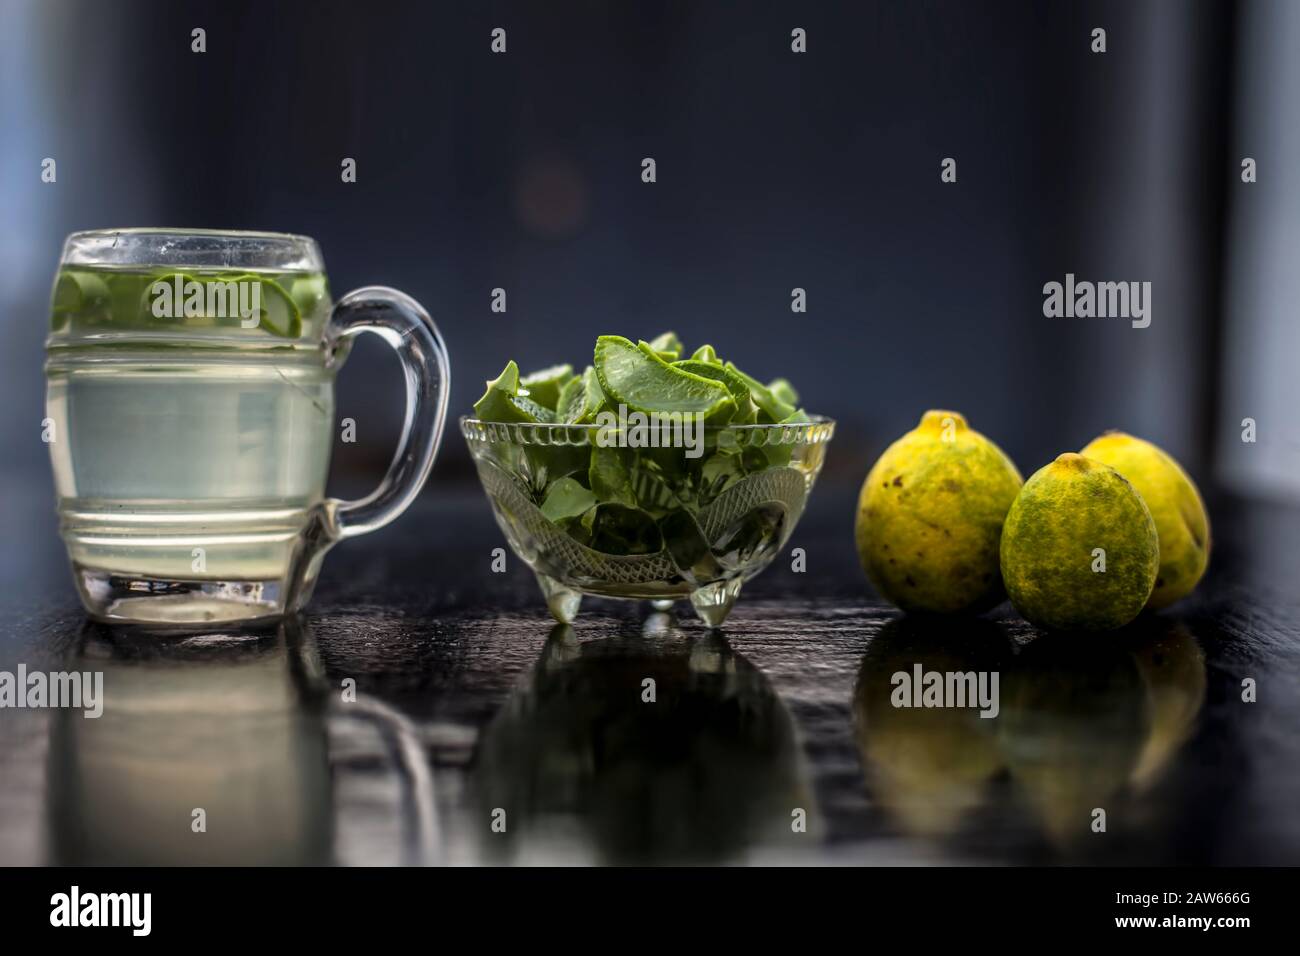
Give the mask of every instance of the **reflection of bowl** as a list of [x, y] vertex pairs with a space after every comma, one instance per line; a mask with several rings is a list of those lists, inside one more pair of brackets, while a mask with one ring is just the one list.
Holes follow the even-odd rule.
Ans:
[[792, 831], [792, 812], [814, 813], [792, 717], [764, 675], [714, 631], [693, 642], [677, 629], [648, 627], [641, 633], [580, 642], [571, 626], [556, 625], [535, 668], [487, 727], [475, 752], [472, 800], [484, 818], [503, 810], [506, 829], [485, 839], [499, 862], [554, 862], [556, 858], [626, 864], [734, 862], [750, 848], [768, 851], [794, 847], [806, 838]]
[[[833, 421], [818, 417], [807, 423], [704, 427], [700, 445], [685, 447], [620, 447], [597, 425], [505, 424], [462, 418], [461, 425], [497, 520], [515, 553], [534, 570], [553, 615], [561, 622], [572, 622], [583, 594], [663, 601], [689, 596], [700, 617], [712, 627], [721, 624], [735, 602], [742, 583], [762, 570], [786, 543], [803, 510], [834, 431]], [[557, 480], [571, 478], [570, 508], [543, 508]], [[591, 500], [596, 504], [580, 512], [576, 508]]]

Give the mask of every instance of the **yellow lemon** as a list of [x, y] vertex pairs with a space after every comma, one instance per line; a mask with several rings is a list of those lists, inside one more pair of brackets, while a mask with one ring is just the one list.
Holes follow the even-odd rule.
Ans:
[[1196, 485], [1173, 458], [1153, 444], [1122, 432], [1110, 431], [1091, 442], [1080, 452], [1085, 456], [1109, 465], [1126, 478], [1142, 496], [1154, 519], [1159, 541], [1160, 564], [1155, 585], [1147, 604], [1151, 609], [1165, 607], [1190, 593], [1202, 577], [1208, 565], [1210, 546], [1209, 518]]
[[992, 441], [968, 426], [964, 416], [954, 411], [928, 410], [916, 428], [891, 444], [871, 469], [860, 493], [855, 527], [857, 548], [864, 571], [881, 596], [904, 610], [948, 613], [986, 610], [1003, 600], [1004, 592], [999, 570], [999, 543], [1004, 519], [1024, 480], [1012, 462]]

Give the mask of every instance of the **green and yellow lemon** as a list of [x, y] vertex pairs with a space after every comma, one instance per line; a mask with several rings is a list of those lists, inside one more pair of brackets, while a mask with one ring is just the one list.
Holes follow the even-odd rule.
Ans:
[[1103, 630], [1121, 627], [1138, 615], [1152, 593], [1161, 557], [1155, 522], [1143, 498], [1126, 479], [1107, 464], [1068, 452], [1034, 474], [1024, 485], [1007, 514], [1001, 540], [1001, 571], [1011, 602], [1026, 620], [1042, 627], [1065, 630]]

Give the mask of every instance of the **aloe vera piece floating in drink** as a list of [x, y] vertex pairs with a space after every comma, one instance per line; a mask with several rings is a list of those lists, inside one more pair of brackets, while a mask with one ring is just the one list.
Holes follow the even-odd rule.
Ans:
[[78, 336], [118, 332], [184, 333], [188, 341], [208, 335], [221, 340], [236, 338], [271, 344], [285, 344], [304, 339], [316, 340], [328, 316], [329, 292], [325, 275], [318, 273], [257, 272], [205, 269], [80, 267], [62, 268], [56, 277], [52, 298], [51, 329], [69, 336], [71, 345]]

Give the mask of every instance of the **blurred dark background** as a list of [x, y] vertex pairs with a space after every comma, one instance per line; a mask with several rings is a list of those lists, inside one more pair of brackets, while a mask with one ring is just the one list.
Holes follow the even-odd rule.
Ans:
[[[64, 234], [78, 229], [145, 225], [276, 230], [311, 234], [322, 243], [335, 295], [362, 284], [395, 285], [422, 301], [439, 322], [453, 355], [453, 412], [463, 413], [509, 357], [526, 367], [588, 362], [596, 334], [678, 331], [690, 349], [706, 341], [762, 379], [785, 375], [801, 388], [806, 408], [841, 420], [826, 479], [857, 483], [873, 458], [930, 407], [955, 407], [1011, 454], [1026, 475], [1112, 426], [1151, 438], [1179, 457], [1202, 484], [1285, 498], [1300, 495], [1297, 385], [1300, 197], [1293, 170], [1300, 139], [1300, 5], [1281, 2], [1007, 3], [353, 3], [1, 0], [0, 317], [4, 323], [1, 491], [12, 482], [47, 481], [41, 363], [49, 289]], [[331, 492], [357, 495], [375, 484], [389, 460], [403, 414], [398, 364], [380, 342], [363, 341], [340, 378], [338, 416], [357, 420], [357, 444], [336, 444]], [[1044, 318], [1042, 286], [1070, 272], [1082, 279], [1152, 282], [1152, 325], [1136, 330], [1124, 319]], [[441, 483], [473, 480], [461, 437], [449, 432], [428, 495]], [[54, 536], [52, 512], [9, 516], [7, 534]], [[42, 158], [57, 159], [57, 184], [40, 182]], [[792, 288], [806, 289], [808, 313], [791, 314]], [[357, 183], [340, 182], [342, 158], [357, 159]], [[958, 182], [940, 182], [943, 158], [957, 159]], [[1241, 160], [1257, 160], [1258, 183], [1241, 182]], [[807, 30], [807, 54], [790, 51], [793, 28]], [[493, 28], [507, 30], [507, 53], [490, 52]], [[642, 158], [656, 159], [658, 182], [641, 182]], [[193, 28], [206, 29], [207, 53], [190, 52]], [[490, 311], [493, 288], [507, 290], [507, 313]], [[1258, 442], [1240, 441], [1244, 417], [1257, 420]], [[1106, 29], [1106, 53], [1090, 52], [1095, 27]]]

